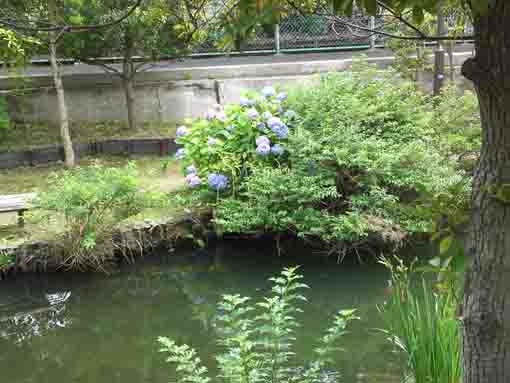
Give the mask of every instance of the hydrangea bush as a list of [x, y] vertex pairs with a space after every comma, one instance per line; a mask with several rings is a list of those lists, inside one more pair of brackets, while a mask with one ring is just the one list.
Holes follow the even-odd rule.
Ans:
[[[476, 136], [477, 116], [469, 94], [462, 97], [449, 93], [438, 99], [420, 93], [413, 84], [404, 81], [391, 71], [379, 71], [359, 62], [352, 71], [324, 76], [315, 85], [297, 88], [288, 95], [267, 86], [259, 94], [243, 97], [239, 104], [215, 111], [221, 114], [180, 128], [178, 142], [183, 145], [176, 156], [181, 159], [192, 193], [188, 200], [213, 208], [214, 224], [219, 232], [242, 233], [264, 232], [287, 233], [326, 245], [333, 253], [342, 256], [354, 247], [372, 250], [374, 246], [397, 246], [410, 234], [432, 231], [438, 219], [436, 212], [443, 201], [457, 201], [447, 212], [441, 207], [441, 217], [464, 217], [468, 210], [470, 175], [457, 160], [459, 152], [478, 147]], [[453, 110], [466, 112], [470, 122], [468, 127], [456, 121]], [[448, 138], [459, 137], [453, 146]]]
[[286, 93], [277, 91], [274, 87], [266, 86], [260, 92], [242, 96], [239, 103], [222, 107], [218, 104], [208, 113], [207, 118], [194, 121], [188, 120], [186, 125], [178, 127], [176, 134], [176, 141], [180, 145], [175, 158], [181, 161], [187, 184], [191, 189], [227, 193], [237, 190], [245, 176], [251, 174], [254, 166], [282, 164], [287, 161], [287, 146], [290, 132], [294, 129], [298, 120], [296, 113], [288, 108]]

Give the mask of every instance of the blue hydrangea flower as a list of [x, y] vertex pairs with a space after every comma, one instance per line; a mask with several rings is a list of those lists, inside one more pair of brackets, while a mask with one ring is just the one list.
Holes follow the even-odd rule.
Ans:
[[256, 125], [258, 126], [256, 126], [259, 131], [265, 131], [266, 126], [264, 122], [261, 122]]
[[220, 173], [210, 173], [208, 176], [208, 183], [210, 187], [214, 190], [218, 191], [226, 189], [229, 185], [229, 181], [228, 177]]
[[265, 86], [262, 90], [261, 92], [264, 97], [268, 98], [276, 95], [276, 91], [273, 87], [269, 86]]
[[276, 97], [280, 102], [285, 101], [288, 97], [287, 93], [283, 92], [280, 92]]
[[256, 145], [259, 146], [263, 144], [265, 144], [269, 146], [271, 143], [268, 137], [266, 136], [258, 136], [256, 140]]
[[264, 142], [264, 143], [259, 144], [256, 149], [257, 154], [261, 156], [266, 156], [271, 152], [271, 148], [269, 144]]
[[218, 142], [219, 141], [214, 138], [210, 137], [208, 138], [208, 142], [207, 142], [209, 146], [213, 146], [217, 144]]
[[241, 97], [239, 102], [241, 106], [246, 107], [250, 106], [252, 105], [251, 101], [247, 98], [245, 97]]
[[290, 120], [292, 120], [296, 118], [297, 118], [297, 114], [296, 112], [292, 110], [289, 110], [284, 113], [284, 117]]
[[284, 148], [279, 144], [275, 144], [271, 149], [271, 153], [277, 156], [282, 155], [284, 152]]
[[196, 174], [197, 172], [197, 170], [195, 166], [193, 165], [189, 165], [186, 169], [185, 171], [186, 175]]
[[179, 126], [176, 132], [176, 136], [179, 137], [183, 137], [187, 135], [188, 133], [188, 128], [185, 126]]
[[249, 118], [253, 120], [257, 119], [259, 115], [258, 111], [254, 108], [248, 109], [246, 113]]
[[262, 116], [265, 120], [269, 120], [272, 116], [272, 114], [268, 111], [264, 111], [266, 112], [263, 112]]
[[176, 159], [180, 160], [184, 158], [185, 156], [185, 149], [183, 148], [181, 148], [177, 150], [176, 155], [175, 154]]
[[197, 174], [196, 174], [193, 173], [186, 176], [186, 181], [189, 187], [194, 188], [198, 187], [202, 182], [200, 178]]
[[280, 139], [284, 139], [288, 137], [289, 131], [288, 127], [285, 125], [280, 126], [276, 125], [276, 126], [272, 128], [272, 130]]
[[281, 119], [277, 117], [271, 117], [267, 122], [270, 128], [273, 129], [281, 127], [284, 125]]

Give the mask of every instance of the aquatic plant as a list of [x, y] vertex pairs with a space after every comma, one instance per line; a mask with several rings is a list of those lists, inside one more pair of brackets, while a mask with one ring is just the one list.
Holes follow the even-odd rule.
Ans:
[[401, 261], [397, 259], [393, 262], [387, 259], [380, 261], [391, 271], [391, 291], [385, 303], [379, 307], [384, 325], [383, 332], [388, 336], [388, 340], [405, 354], [407, 359], [407, 379], [416, 383], [428, 383], [432, 382], [449, 383], [458, 383], [462, 381], [461, 340], [461, 324], [457, 314], [458, 301], [456, 292], [457, 286], [448, 289], [442, 288], [436, 288], [431, 281], [419, 276], [413, 284], [413, 277], [418, 277], [413, 271], [413, 265], [407, 266]]
[[[299, 326], [297, 315], [303, 310], [298, 306], [307, 299], [300, 292], [308, 286], [301, 282], [302, 278], [295, 267], [284, 269], [279, 276], [269, 279], [273, 282], [272, 295], [257, 303], [251, 303], [251, 298], [236, 295], [224, 295], [219, 305], [218, 336], [222, 351], [216, 358], [219, 371], [217, 378], [227, 383], [271, 382], [276, 383], [313, 383], [321, 381], [325, 374], [331, 373], [332, 355], [339, 350], [338, 343], [341, 337], [347, 333], [346, 328], [348, 323], [356, 319], [355, 310], [344, 310], [337, 312], [332, 325], [318, 341], [318, 345], [314, 350], [315, 360], [303, 366], [296, 365], [293, 349], [295, 341], [295, 330]], [[208, 370], [202, 363], [196, 351], [187, 345], [179, 345], [173, 340], [166, 337], [159, 337], [160, 351], [168, 355], [167, 362], [174, 364], [180, 382], [209, 383], [212, 379]]]

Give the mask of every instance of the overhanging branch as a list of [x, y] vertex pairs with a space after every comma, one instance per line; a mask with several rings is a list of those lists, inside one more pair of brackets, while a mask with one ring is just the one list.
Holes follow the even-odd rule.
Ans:
[[53, 25], [50, 23], [39, 21], [35, 21], [36, 24], [52, 25], [48, 27], [33, 27], [21, 25], [22, 21], [18, 21], [0, 18], [0, 25], [10, 29], [33, 33], [42, 32], [76, 33], [112, 27], [122, 22], [132, 15], [138, 7], [142, 4], [143, 0], [138, 0], [124, 15], [117, 19], [107, 23], [91, 25], [74, 25], [70, 24], [58, 25]]

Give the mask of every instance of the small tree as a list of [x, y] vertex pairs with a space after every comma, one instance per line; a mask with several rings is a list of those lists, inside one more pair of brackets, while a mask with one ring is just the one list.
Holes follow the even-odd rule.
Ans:
[[40, 41], [46, 42], [46, 47], [49, 54], [55, 89], [57, 94], [59, 125], [65, 156], [65, 163], [68, 168], [75, 166], [75, 156], [70, 134], [68, 112], [65, 100], [65, 94], [58, 59], [58, 50], [63, 36], [72, 33], [79, 33], [94, 30], [105, 30], [118, 24], [127, 19], [137, 8], [143, 0], [135, 0], [132, 5], [123, 8], [118, 17], [113, 19], [108, 22], [91, 25], [76, 24], [77, 18], [77, 10], [83, 7], [92, 5], [91, 0], [77, 0], [69, 2], [54, 0], [28, 0], [21, 2], [17, 0], [3, 0], [0, 16], [0, 25], [12, 31], [20, 31], [27, 34], [37, 35]]
[[[100, 66], [109, 74], [118, 77], [121, 81], [126, 101], [128, 126], [132, 130], [137, 128], [135, 83], [137, 75], [155, 66], [160, 59], [167, 58], [176, 58], [187, 52], [191, 43], [200, 39], [204, 35], [203, 24], [207, 17], [205, 6], [208, 2], [196, 1], [183, 2], [178, 0], [169, 5], [163, 0], [146, 0], [136, 10], [131, 18], [111, 29], [104, 31], [97, 31], [80, 36], [66, 35], [66, 54], [88, 64]], [[133, 0], [124, 1], [100, 0], [90, 4], [83, 4], [78, 13], [80, 20], [90, 23], [107, 22], [116, 18]], [[121, 66], [112, 64], [103, 58], [117, 55], [121, 57]]]

